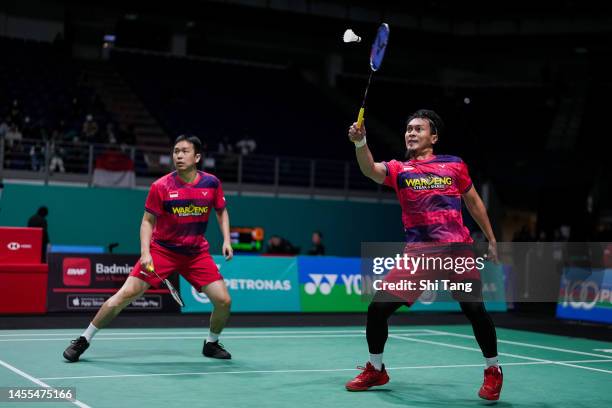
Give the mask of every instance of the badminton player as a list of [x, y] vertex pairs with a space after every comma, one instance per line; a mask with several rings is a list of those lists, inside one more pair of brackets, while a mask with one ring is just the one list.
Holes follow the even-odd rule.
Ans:
[[[363, 174], [378, 183], [395, 188], [400, 203], [407, 247], [430, 245], [434, 243], [473, 243], [468, 230], [464, 225], [461, 213], [461, 198], [465, 202], [467, 209], [478, 224], [488, 240], [488, 255], [491, 260], [497, 261], [496, 240], [483, 202], [473, 186], [465, 164], [459, 157], [434, 154], [434, 148], [443, 130], [443, 122], [435, 112], [430, 110], [419, 110], [408, 117], [405, 138], [408, 161], [375, 162], [367, 145], [365, 127], [354, 124], [349, 128], [348, 137], [355, 144], [358, 163]], [[364, 391], [371, 387], [386, 384], [389, 380], [383, 361], [383, 353], [388, 334], [388, 319], [401, 305], [411, 306], [421, 293], [417, 291], [400, 293], [388, 291], [377, 291], [368, 308], [366, 332], [370, 358], [362, 372], [345, 385], [349, 391]], [[461, 309], [471, 323], [475, 337], [485, 358], [484, 382], [477, 394], [483, 399], [498, 400], [502, 386], [503, 376], [498, 361], [496, 332], [494, 324], [482, 302], [482, 287], [478, 270], [474, 269], [460, 275], [453, 273], [451, 278], [472, 283], [472, 292], [452, 296], [460, 302]], [[385, 279], [389, 279], [398, 270], [392, 270]], [[438, 180], [432, 184], [426, 180]]]
[[[210, 215], [214, 208], [223, 239], [222, 251], [227, 261], [234, 257], [230, 243], [229, 218], [220, 181], [213, 175], [196, 169], [201, 159], [202, 142], [195, 136], [178, 136], [173, 147], [173, 160], [176, 170], [155, 181], [149, 191], [140, 230], [141, 256], [122, 287], [102, 305], [87, 329], [67, 347], [62, 356], [69, 361], [76, 362], [88, 347], [97, 331], [105, 327], [130, 303], [143, 295], [151, 286], [156, 287], [173, 272], [177, 271], [199, 292], [205, 293], [211, 301], [214, 307], [210, 320], [210, 331], [203, 345], [203, 356], [221, 359], [231, 359], [230, 355], [218, 341], [220, 335], [230, 314], [231, 299], [224, 281], [209, 251], [209, 244], [204, 235]], [[146, 270], [152, 266], [159, 277]]]

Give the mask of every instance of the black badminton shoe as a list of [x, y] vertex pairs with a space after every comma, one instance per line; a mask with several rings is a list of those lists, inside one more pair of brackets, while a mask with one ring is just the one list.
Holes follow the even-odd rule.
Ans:
[[71, 341], [70, 345], [67, 347], [63, 353], [63, 357], [67, 360], [71, 362], [77, 362], [82, 353], [90, 346], [90, 344], [85, 337], [81, 336]]
[[205, 340], [202, 352], [204, 356], [212, 358], [221, 359], [231, 359], [231, 354], [225, 350], [222, 344], [218, 342], [206, 342]]

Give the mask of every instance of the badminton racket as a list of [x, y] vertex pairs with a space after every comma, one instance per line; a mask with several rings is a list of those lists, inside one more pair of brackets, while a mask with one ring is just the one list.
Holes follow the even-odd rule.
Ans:
[[370, 67], [371, 69], [364, 95], [361, 107], [359, 111], [357, 122], [357, 127], [360, 128], [363, 123], [365, 111], [365, 106], [368, 92], [372, 79], [374, 73], [380, 68], [388, 42], [389, 36], [389, 25], [385, 23], [382, 23], [379, 28], [371, 49], [370, 56]]
[[161, 277], [156, 273], [152, 264], [148, 264], [146, 267], [147, 271], [152, 273], [161, 281], [162, 281], [167, 288], [170, 292], [175, 301], [182, 307], [184, 307], [184, 303], [178, 292], [170, 282], [168, 279], [161, 279]]

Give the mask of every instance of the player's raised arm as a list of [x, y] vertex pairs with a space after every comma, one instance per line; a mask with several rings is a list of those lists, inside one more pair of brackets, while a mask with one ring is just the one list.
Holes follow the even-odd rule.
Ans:
[[356, 122], [351, 125], [348, 134], [349, 140], [355, 144], [357, 160], [361, 171], [365, 176], [380, 184], [382, 184], [386, 176], [387, 170], [384, 164], [375, 162], [367, 145], [366, 136], [366, 130], [363, 124], [359, 127], [358, 127]]

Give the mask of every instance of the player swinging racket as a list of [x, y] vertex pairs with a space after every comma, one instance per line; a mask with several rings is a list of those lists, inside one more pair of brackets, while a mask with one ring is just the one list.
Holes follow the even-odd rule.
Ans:
[[[422, 247], [431, 243], [472, 243], [469, 231], [463, 224], [461, 212], [461, 198], [465, 201], [466, 207], [489, 241], [488, 255], [493, 261], [497, 260], [496, 241], [484, 204], [473, 186], [465, 164], [460, 158], [452, 156], [434, 155], [433, 148], [442, 132], [443, 122], [437, 114], [430, 110], [419, 110], [408, 118], [405, 136], [405, 143], [408, 150], [408, 161], [375, 162], [366, 142], [366, 128], [355, 123], [349, 128], [348, 137], [355, 145], [357, 159], [362, 173], [376, 182], [394, 188], [400, 202], [406, 242]], [[349, 391], [365, 391], [371, 387], [386, 384], [389, 378], [382, 360], [384, 347], [388, 336], [388, 318], [403, 304], [410, 306], [421, 293], [398, 293], [378, 291], [368, 307], [366, 335], [370, 354], [370, 358], [362, 372], [345, 385]], [[454, 274], [453, 279], [472, 281], [474, 289], [469, 296], [458, 298], [462, 310], [470, 321], [477, 341], [485, 358], [484, 382], [478, 394], [483, 399], [498, 400], [503, 382], [502, 371], [498, 364], [495, 326], [482, 301], [482, 288], [478, 271], [474, 269], [461, 275]], [[415, 180], [427, 180], [432, 178], [446, 181], [439, 184], [415, 183]], [[402, 273], [395, 270], [387, 275], [386, 280], [395, 273], [397, 278]]]
[[[158, 287], [172, 272], [177, 271], [197, 290], [206, 294], [214, 306], [210, 321], [210, 332], [203, 346], [203, 356], [221, 359], [230, 359], [231, 355], [217, 342], [230, 314], [231, 299], [224, 281], [209, 252], [209, 244], [204, 235], [210, 214], [214, 208], [223, 238], [222, 251], [227, 261], [234, 257], [230, 243], [229, 218], [221, 183], [214, 175], [196, 170], [201, 158], [202, 142], [195, 136], [179, 136], [174, 143], [173, 160], [176, 170], [152, 183], [145, 205], [145, 210], [140, 229], [141, 256], [123, 286], [103, 304], [88, 327], [81, 336], [71, 342], [70, 346], [63, 353], [64, 358], [75, 363], [88, 346], [98, 330], [105, 327], [130, 303], [143, 295], [151, 286]], [[152, 274], [150, 268], [155, 268]]]

